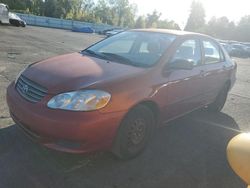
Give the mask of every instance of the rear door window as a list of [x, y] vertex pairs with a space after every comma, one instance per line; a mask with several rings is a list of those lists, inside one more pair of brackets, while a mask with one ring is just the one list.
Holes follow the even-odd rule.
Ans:
[[203, 41], [202, 44], [203, 44], [204, 54], [205, 58], [204, 56], [204, 63], [206, 64], [210, 64], [217, 63], [223, 61], [223, 55], [218, 45], [217, 45], [211, 41]]

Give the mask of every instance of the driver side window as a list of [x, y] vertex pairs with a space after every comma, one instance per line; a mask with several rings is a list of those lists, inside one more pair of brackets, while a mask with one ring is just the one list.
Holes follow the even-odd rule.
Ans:
[[193, 62], [193, 66], [196, 66], [201, 64], [201, 52], [200, 45], [198, 40], [187, 40], [183, 42], [176, 51], [174, 56], [171, 62], [176, 62], [174, 61], [178, 59], [185, 60], [191, 62]]

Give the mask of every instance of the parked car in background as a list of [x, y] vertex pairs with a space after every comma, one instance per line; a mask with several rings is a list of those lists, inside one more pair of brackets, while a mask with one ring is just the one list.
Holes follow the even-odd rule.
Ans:
[[120, 33], [124, 31], [123, 29], [115, 29], [108, 31], [104, 34], [109, 37], [116, 34]]
[[74, 32], [91, 33], [94, 33], [96, 31], [91, 27], [86, 26], [84, 27], [73, 27], [72, 30]]
[[98, 34], [105, 35], [107, 34], [105, 33], [114, 29], [112, 28], [108, 29], [107, 29], [99, 31]]
[[0, 3], [0, 23], [6, 24], [9, 23], [9, 9], [8, 5], [6, 5], [2, 3]]
[[247, 52], [249, 58], [250, 56], [250, 47], [246, 46], [245, 49]]
[[9, 23], [15, 26], [20, 27], [18, 26], [26, 27], [26, 22], [23, 20], [18, 16], [14, 13], [9, 12]]
[[59, 56], [31, 64], [18, 75], [16, 79], [7, 88], [7, 101], [12, 118], [21, 129], [29, 136], [49, 148], [61, 151], [75, 153], [83, 153], [104, 150], [112, 151], [116, 156], [125, 159], [132, 158], [139, 154], [147, 145], [155, 128], [162, 125], [169, 121], [200, 108], [204, 108], [215, 113], [220, 111], [223, 107], [230, 89], [235, 84], [236, 65], [230, 58], [225, 50], [214, 39], [209, 36], [181, 31], [153, 29], [141, 29], [126, 31], [107, 38], [79, 52]]
[[231, 45], [227, 43], [220, 43], [228, 53], [231, 57], [232, 55], [232, 51], [233, 49]]
[[232, 45], [231, 43], [232, 49], [232, 53], [231, 51], [232, 56], [236, 57], [245, 58], [250, 57], [250, 53], [248, 47], [244, 45], [237, 43], [233, 43]]
[[241, 44], [246, 45], [244, 46], [250, 47], [250, 42], [242, 42]]

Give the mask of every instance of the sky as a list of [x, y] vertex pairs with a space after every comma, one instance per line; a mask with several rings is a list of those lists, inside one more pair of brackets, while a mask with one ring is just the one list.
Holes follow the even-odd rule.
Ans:
[[[190, 12], [190, 7], [193, 0], [129, 0], [130, 3], [135, 3], [138, 7], [138, 15], [145, 15], [148, 13], [152, 13], [154, 9], [163, 14], [160, 19], [164, 19], [173, 20], [178, 23], [182, 27], [184, 27]], [[206, 13], [206, 20], [208, 21], [212, 16], [219, 17], [224, 16], [228, 17], [230, 21], [238, 22], [242, 16], [250, 15], [250, 0], [199, 0], [203, 5], [205, 9]]]

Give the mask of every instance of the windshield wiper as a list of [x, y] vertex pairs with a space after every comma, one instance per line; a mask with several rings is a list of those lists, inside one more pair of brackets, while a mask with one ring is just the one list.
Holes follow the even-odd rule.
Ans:
[[127, 58], [123, 56], [117, 54], [111, 53], [103, 52], [100, 54], [103, 54], [108, 58], [114, 61], [115, 61], [126, 64], [135, 66], [139, 66], [139, 65]]
[[80, 53], [89, 55], [95, 57], [106, 60], [109, 60], [104, 54], [98, 53], [94, 51], [87, 49], [86, 50], [82, 50]]

